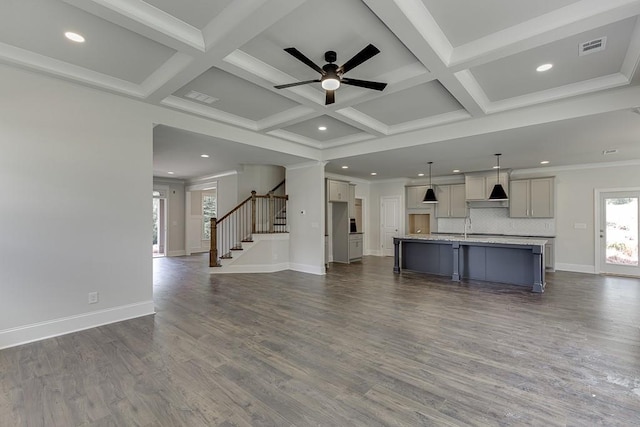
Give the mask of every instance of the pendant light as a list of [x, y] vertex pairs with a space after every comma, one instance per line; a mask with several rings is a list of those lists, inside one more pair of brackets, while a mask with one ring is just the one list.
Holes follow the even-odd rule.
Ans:
[[495, 154], [497, 160], [496, 173], [497, 179], [496, 177], [496, 182], [489, 197], [489, 200], [496, 201], [501, 201], [508, 200], [508, 197], [504, 189], [500, 183], [499, 175], [500, 171], [500, 164], [499, 159], [502, 154]]
[[432, 187], [432, 180], [431, 173], [432, 163], [434, 162], [428, 162], [429, 166], [429, 187], [422, 202], [423, 203], [427, 204], [432, 203], [438, 203], [435, 193]]

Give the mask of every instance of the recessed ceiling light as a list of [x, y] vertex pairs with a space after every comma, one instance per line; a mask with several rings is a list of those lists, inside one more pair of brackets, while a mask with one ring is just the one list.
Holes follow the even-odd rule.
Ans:
[[375, 172], [371, 172], [372, 177], [373, 176], [376, 176], [378, 174]]
[[208, 158], [211, 157], [207, 154], [201, 154], [200, 157], [204, 158]]
[[548, 64], [543, 64], [537, 67], [536, 70], [538, 72], [544, 72], [550, 70], [553, 66], [553, 64], [547, 63]]
[[73, 32], [65, 32], [64, 34], [66, 38], [72, 41], [77, 43], [81, 43], [85, 42], [85, 38], [81, 35], [77, 33]]
[[453, 173], [458, 173], [461, 171], [457, 169], [455, 169], [454, 168]]
[[327, 130], [327, 127], [325, 126], [320, 126], [319, 125], [318, 130], [323, 131]]
[[170, 174], [168, 175], [174, 175], [174, 172], [170, 171], [166, 173]]
[[424, 173], [419, 173], [418, 176], [421, 177], [425, 175]]
[[543, 160], [545, 161], [541, 161], [540, 164], [548, 164], [551, 162], [547, 160]]
[[342, 169], [347, 169], [350, 167], [348, 166], [344, 165], [346, 166], [342, 166]]

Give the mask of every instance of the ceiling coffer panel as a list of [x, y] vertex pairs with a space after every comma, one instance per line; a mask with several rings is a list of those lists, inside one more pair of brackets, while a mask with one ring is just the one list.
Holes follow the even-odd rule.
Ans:
[[255, 121], [258, 121], [270, 116], [300, 105], [269, 90], [249, 82], [217, 68], [211, 68], [201, 75], [174, 93], [174, 95], [198, 102], [198, 98], [192, 98], [189, 94], [193, 91], [215, 98], [213, 103], [200, 103], [222, 111]]
[[[336, 51], [338, 65], [342, 64], [362, 50], [365, 46], [372, 44], [380, 50], [379, 54], [367, 61], [346, 76], [363, 80], [376, 80], [381, 75], [417, 62], [415, 57], [363, 2], [351, 0], [324, 0], [319, 8], [317, 2], [306, 2], [265, 31], [241, 47], [242, 51], [279, 70], [299, 81], [318, 79], [318, 74], [307, 65], [294, 59], [282, 49], [294, 47], [315, 63], [321, 66], [325, 63], [325, 51]], [[363, 88], [341, 87], [338, 92], [369, 93]], [[321, 90], [319, 82], [316, 87]]]
[[328, 116], [322, 116], [311, 119], [283, 128], [286, 131], [318, 141], [327, 141], [362, 133], [360, 129], [354, 127]]
[[[592, 30], [564, 39], [472, 68], [471, 72], [490, 100], [497, 101], [559, 87], [620, 72], [629, 46], [629, 41], [636, 25], [636, 18], [634, 17]], [[606, 36], [606, 49], [586, 55], [580, 55], [581, 44]], [[543, 64], [553, 64], [553, 68], [545, 72], [537, 72], [536, 68]]]
[[[0, 42], [43, 55], [55, 59], [136, 84], [140, 84], [175, 53], [174, 50], [96, 16], [58, 0], [29, 0], [27, 1], [0, 1]], [[82, 35], [85, 39], [85, 43], [72, 43], [63, 36], [68, 30]]]
[[459, 103], [439, 81], [433, 81], [412, 88], [397, 92], [369, 101], [356, 105], [354, 108], [371, 117], [389, 126], [431, 117], [463, 109]]

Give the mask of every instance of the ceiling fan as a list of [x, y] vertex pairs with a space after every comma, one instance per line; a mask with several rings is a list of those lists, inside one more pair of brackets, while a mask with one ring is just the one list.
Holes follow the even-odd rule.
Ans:
[[337, 55], [335, 51], [327, 51], [325, 54], [325, 59], [328, 63], [321, 68], [308, 58], [301, 52], [293, 47], [283, 49], [288, 53], [322, 75], [319, 79], [310, 80], [274, 86], [277, 89], [281, 89], [318, 82], [320, 82], [326, 93], [326, 99], [325, 106], [335, 102], [335, 90], [339, 88], [341, 84], [346, 84], [381, 91], [388, 85], [384, 83], [354, 79], [342, 77], [344, 74], [381, 52], [374, 45], [370, 44], [341, 66], [334, 64], [337, 59]]

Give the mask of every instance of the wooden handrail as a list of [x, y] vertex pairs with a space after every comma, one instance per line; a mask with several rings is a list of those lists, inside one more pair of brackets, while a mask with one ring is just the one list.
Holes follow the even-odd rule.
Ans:
[[257, 195], [254, 197], [258, 198], [262, 198], [269, 199], [267, 198], [281, 199], [288, 200], [288, 195], [281, 196], [277, 195], [268, 194], [264, 195]]
[[219, 223], [236, 211], [244, 204], [253, 198], [250, 195], [249, 197], [239, 204], [236, 207], [226, 214], [219, 220], [217, 220], [217, 223]]
[[[271, 192], [264, 195], [257, 195], [256, 191], [252, 191], [250, 196], [245, 199], [220, 219], [211, 218], [211, 242], [209, 263], [211, 267], [220, 267], [219, 258], [231, 258], [231, 251], [240, 250], [241, 246], [240, 242], [252, 241], [251, 236], [257, 232], [264, 233], [270, 233], [287, 232], [280, 229], [276, 232], [276, 227], [286, 227], [286, 211], [288, 195], [276, 195]], [[264, 203], [264, 199], [268, 199], [268, 203]], [[282, 185], [281, 182], [275, 189]], [[285, 223], [281, 223], [284, 217]], [[256, 226], [259, 219], [259, 227]], [[246, 221], [250, 220], [250, 224]]]
[[278, 184], [271, 190], [270, 191], [270, 192], [274, 192], [279, 188], [284, 185], [286, 180], [283, 180]]

